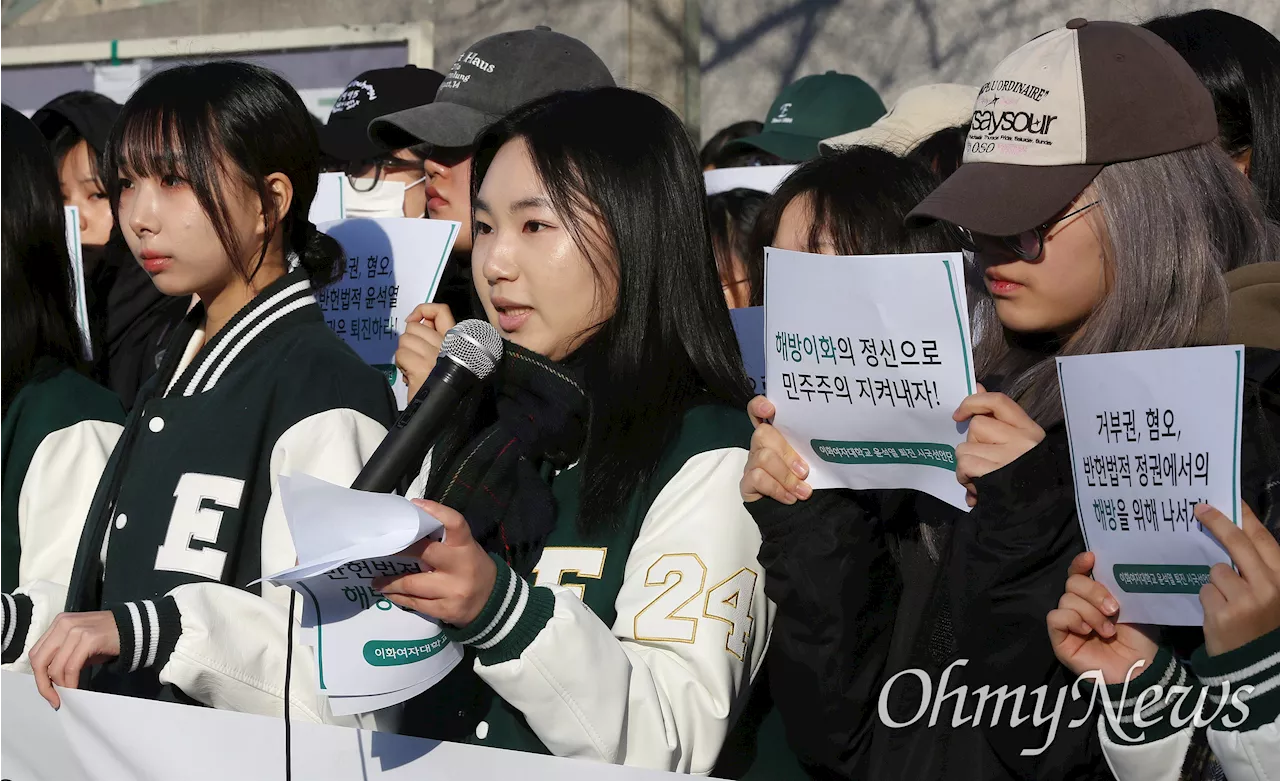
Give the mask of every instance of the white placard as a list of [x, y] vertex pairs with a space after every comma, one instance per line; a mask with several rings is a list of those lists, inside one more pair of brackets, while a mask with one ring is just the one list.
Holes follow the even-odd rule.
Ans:
[[459, 222], [425, 219], [401, 218], [353, 218], [320, 224], [319, 229], [338, 240], [347, 255], [347, 267], [342, 279], [319, 292], [317, 297], [328, 325], [366, 361], [386, 374], [401, 409], [407, 405], [406, 386], [393, 360], [399, 337], [403, 332], [407, 315], [420, 303], [428, 302], [434, 296], [460, 227]]
[[[284, 779], [284, 724], [281, 718], [73, 689], [59, 689], [62, 705], [56, 712], [40, 695], [30, 674], [0, 671], [3, 729], [0, 733], [0, 761], [6, 778], [28, 781], [120, 781], [124, 779], [181, 779], [185, 781]], [[391, 781], [519, 779], [523, 781], [674, 781], [676, 774], [586, 760], [555, 757], [313, 723], [293, 711], [291, 759], [293, 778], [313, 781]], [[393, 723], [378, 723], [381, 729], [393, 729]]]
[[1121, 622], [1201, 626], [1204, 614], [1197, 595], [1214, 563], [1230, 563], [1228, 554], [1194, 518], [1193, 509], [1199, 501], [1212, 504], [1240, 524], [1239, 464], [1244, 350], [1239, 346], [1215, 346], [1065, 357], [1057, 361], [1069, 438], [1078, 515], [1088, 548], [1095, 554], [1094, 578], [1106, 586], [1121, 605]]
[[343, 182], [345, 174], [337, 172], [319, 174], [316, 194], [312, 202], [309, 212], [309, 220], [315, 225], [346, 219]]
[[92, 347], [87, 304], [85, 274], [78, 208], [74, 206], [64, 206], [64, 216], [66, 240], [71, 267], [71, 277], [75, 308], [75, 315], [82, 339], [83, 355], [86, 360], [93, 360]]
[[967, 424], [956, 424], [951, 417], [962, 400], [975, 391], [962, 256], [958, 253], [840, 257], [766, 248], [765, 352], [768, 396], [777, 409], [775, 425], [810, 466], [809, 484], [814, 488], [890, 489], [906, 488], [924, 491], [966, 512], [965, 492], [955, 477], [955, 447], [966, 439]]
[[462, 649], [448, 640], [436, 619], [395, 606], [371, 585], [376, 577], [422, 572], [419, 560], [397, 555], [408, 546], [429, 536], [442, 540], [443, 530], [439, 522], [403, 497], [352, 490], [304, 474], [278, 478], [281, 503], [299, 559], [298, 564], [265, 579], [295, 589], [303, 598], [302, 641], [316, 648], [318, 686], [330, 699], [330, 710], [336, 715], [369, 712], [407, 700], [439, 681], [462, 660]]

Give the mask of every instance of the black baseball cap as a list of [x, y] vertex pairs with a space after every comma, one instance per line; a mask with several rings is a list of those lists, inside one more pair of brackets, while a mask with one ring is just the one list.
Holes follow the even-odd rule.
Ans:
[[484, 39], [467, 48], [456, 60], [440, 86], [434, 102], [393, 113], [386, 112], [369, 126], [369, 136], [385, 148], [394, 149], [425, 142], [434, 146], [456, 148], [471, 146], [480, 132], [497, 119], [524, 103], [560, 91], [615, 86], [615, 82], [604, 62], [583, 42], [542, 25], [532, 29], [502, 33]]
[[433, 70], [407, 65], [399, 68], [378, 69], [364, 72], [349, 83], [332, 108], [327, 122], [319, 134], [321, 151], [327, 156], [345, 162], [369, 159], [386, 151], [368, 138], [368, 126], [371, 121], [386, 114], [430, 103], [443, 80], [443, 75]]

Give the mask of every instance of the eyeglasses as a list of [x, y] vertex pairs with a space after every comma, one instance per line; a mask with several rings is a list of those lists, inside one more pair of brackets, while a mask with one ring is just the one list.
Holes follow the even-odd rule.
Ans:
[[[348, 163], [342, 163], [329, 167], [329, 171], [344, 173], [353, 190], [360, 192], [372, 191], [386, 175], [406, 172], [420, 176], [425, 175], [425, 164], [420, 161], [412, 161], [394, 157], [387, 157], [374, 160], [353, 161]], [[370, 166], [374, 167], [373, 176], [368, 178], [367, 173]]]
[[956, 226], [957, 235], [961, 248], [976, 255], [980, 250], [978, 237], [997, 242], [1018, 258], [1028, 261], [1035, 261], [1042, 255], [1045, 237], [1049, 230], [1065, 220], [1101, 203], [1101, 199], [1081, 207], [1032, 229], [1012, 236], [994, 237], [981, 234], [976, 235], [964, 228]]

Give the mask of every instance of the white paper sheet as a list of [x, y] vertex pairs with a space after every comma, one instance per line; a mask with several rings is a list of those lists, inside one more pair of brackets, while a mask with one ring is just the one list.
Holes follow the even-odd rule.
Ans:
[[1094, 578], [1105, 585], [1121, 605], [1120, 621], [1169, 625], [1202, 625], [1204, 615], [1197, 595], [1214, 563], [1229, 563], [1229, 556], [1192, 515], [1197, 502], [1208, 502], [1240, 524], [1239, 458], [1244, 351], [1241, 346], [1216, 346], [1067, 357], [1057, 361], [1069, 438], [1078, 514], [1087, 545], [1096, 555]]
[[375, 578], [421, 572], [421, 562], [398, 553], [425, 537], [443, 539], [442, 524], [401, 496], [351, 490], [307, 475], [279, 477], [280, 498], [299, 559], [297, 565], [265, 579], [295, 589], [302, 597], [303, 607], [299, 641], [316, 648], [318, 687], [331, 697], [330, 708], [337, 715], [371, 711], [406, 700], [442, 679], [463, 657], [462, 649], [448, 640], [436, 619], [396, 606], [373, 588]]
[[346, 217], [344, 198], [344, 190], [342, 186], [345, 174], [339, 172], [321, 173], [318, 180], [317, 191], [309, 211], [309, 220], [318, 226], [322, 224], [341, 220]]
[[809, 484], [816, 489], [843, 487], [857, 489], [906, 488], [924, 491], [966, 512], [965, 492], [955, 479], [955, 447], [966, 439], [967, 424], [956, 424], [951, 417], [962, 400], [975, 391], [962, 256], [958, 253], [845, 257], [810, 254], [767, 248], [766, 257], [765, 351], [768, 397], [777, 409], [775, 424], [810, 467]]
[[68, 251], [71, 263], [71, 276], [76, 318], [83, 342], [83, 356], [87, 361], [92, 359], [92, 344], [88, 316], [82, 242], [79, 223], [78, 206], [64, 206], [65, 232]]
[[317, 298], [329, 326], [367, 362], [387, 375], [401, 410], [407, 405], [406, 387], [393, 359], [399, 336], [405, 330], [405, 319], [417, 304], [430, 301], [434, 296], [460, 227], [460, 223], [440, 220], [401, 218], [353, 218], [320, 224], [318, 228], [339, 241], [347, 257], [346, 271], [341, 279], [318, 293]]

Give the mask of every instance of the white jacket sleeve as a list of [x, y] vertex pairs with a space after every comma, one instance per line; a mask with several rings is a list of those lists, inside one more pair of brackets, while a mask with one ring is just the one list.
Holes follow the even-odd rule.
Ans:
[[38, 580], [19, 587], [13, 594], [0, 595], [3, 605], [3, 624], [0, 628], [3, 644], [3, 670], [26, 673], [32, 672], [28, 656], [31, 649], [49, 627], [54, 619], [64, 609], [68, 586], [64, 583]]
[[31, 673], [27, 654], [65, 605], [66, 592], [84, 524], [106, 463], [123, 429], [119, 424], [96, 420], [85, 420], [48, 434], [36, 449], [24, 475], [18, 501], [18, 527], [21, 552], [18, 583], [23, 584], [11, 595], [3, 595], [4, 619], [0, 634], [3, 640], [3, 669]]
[[66, 585], [69, 581], [85, 520], [108, 459], [123, 429], [119, 424], [95, 420], [86, 420], [51, 433], [40, 442], [25, 474], [18, 502], [18, 522], [21, 550], [18, 583], [25, 584], [43, 580]]
[[627, 560], [612, 627], [603, 623], [568, 587], [529, 585], [502, 564], [495, 592], [481, 617], [457, 633], [462, 641], [478, 649], [476, 672], [506, 701], [521, 711], [538, 737], [554, 754], [703, 775], [712, 770], [738, 705], [763, 660], [774, 610], [765, 596], [758, 557], [759, 531], [742, 504], [737, 488], [748, 453], [738, 447], [706, 452], [693, 457], [658, 494], [647, 514]]
[[[1107, 761], [1119, 781], [1177, 781], [1197, 725], [1189, 723], [1193, 714], [1207, 724], [1207, 741], [1228, 781], [1276, 781], [1280, 772], [1280, 628], [1240, 647], [1211, 657], [1203, 646], [1191, 656], [1191, 676], [1162, 648], [1148, 671], [1131, 683], [1130, 696], [1149, 688], [1165, 664], [1176, 665], [1180, 670], [1177, 684], [1192, 683], [1192, 690], [1184, 695], [1188, 703], [1203, 703], [1203, 710], [1197, 713], [1194, 707], [1174, 708], [1172, 692], [1143, 712], [1146, 719], [1145, 736], [1129, 742], [1118, 736], [1104, 717], [1099, 722], [1099, 736]], [[1117, 685], [1107, 686], [1109, 698], [1115, 703]]]
[[[282, 716], [287, 644], [289, 589], [262, 582], [262, 597], [222, 583], [197, 583], [180, 586], [158, 601], [146, 601], [113, 607], [122, 634], [122, 660], [128, 669], [157, 665], [161, 682], [176, 686], [189, 696], [211, 707], [267, 715]], [[263, 520], [261, 562], [264, 577], [295, 565], [296, 556], [279, 498], [277, 482], [280, 475], [307, 474], [343, 486], [351, 482], [385, 435], [384, 427], [369, 417], [349, 409], [334, 409], [308, 417], [291, 427], [274, 445], [271, 462], [273, 493]], [[300, 640], [301, 630], [295, 625], [290, 694], [291, 716], [311, 721], [356, 726], [375, 726], [358, 717], [333, 717], [318, 686], [313, 649]], [[298, 601], [293, 621], [300, 622], [302, 603]], [[391, 726], [380, 719], [376, 726], [384, 728]]]

